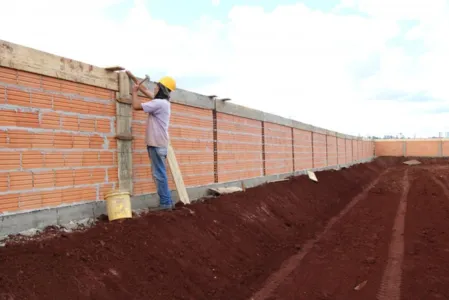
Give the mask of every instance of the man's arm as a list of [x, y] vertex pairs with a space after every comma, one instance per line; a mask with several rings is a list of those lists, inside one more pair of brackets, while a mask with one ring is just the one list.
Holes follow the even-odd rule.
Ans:
[[137, 93], [139, 89], [140, 88], [144, 94], [150, 98], [151, 100], [154, 99], [154, 94], [148, 89], [144, 86], [141, 85], [141, 83], [145, 80], [144, 78], [141, 82], [137, 83], [135, 83], [132, 89], [132, 106], [134, 110], [144, 110], [144, 109], [138, 98]]
[[137, 96], [137, 93], [138, 85], [134, 85], [134, 86], [132, 90], [132, 106], [134, 110], [143, 110], [142, 106]]

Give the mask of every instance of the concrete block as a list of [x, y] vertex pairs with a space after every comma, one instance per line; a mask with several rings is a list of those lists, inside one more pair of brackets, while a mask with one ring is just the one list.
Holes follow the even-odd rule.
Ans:
[[107, 212], [106, 205], [106, 201], [97, 201], [93, 203], [92, 207], [93, 213], [93, 217], [96, 218], [97, 218], [103, 214], [106, 214]]
[[251, 119], [255, 120], [264, 121], [264, 113], [261, 111], [253, 109], [232, 103], [228, 102], [220, 101], [215, 101], [215, 107], [217, 112], [219, 112], [237, 116]]
[[94, 212], [93, 207], [95, 202], [87, 202], [83, 203], [69, 206], [65, 206], [56, 208], [57, 216], [57, 224], [60, 225], [68, 223], [73, 220], [78, 220], [86, 218], [94, 218]]
[[43, 209], [41, 210], [29, 211], [7, 214], [0, 216], [0, 236], [5, 236], [28, 230], [32, 228], [41, 229], [51, 225], [56, 225], [57, 213], [55, 209]]

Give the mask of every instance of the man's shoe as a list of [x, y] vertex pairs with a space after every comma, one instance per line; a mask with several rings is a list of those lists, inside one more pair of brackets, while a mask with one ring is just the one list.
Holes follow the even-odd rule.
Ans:
[[160, 204], [159, 208], [162, 210], [171, 210], [173, 209], [173, 205], [169, 204]]

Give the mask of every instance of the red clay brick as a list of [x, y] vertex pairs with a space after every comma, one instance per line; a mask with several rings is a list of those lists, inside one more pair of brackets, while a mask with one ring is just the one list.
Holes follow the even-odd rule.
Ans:
[[7, 104], [14, 105], [29, 107], [31, 106], [31, 100], [30, 93], [17, 89], [8, 87], [7, 90]]
[[41, 125], [40, 123], [41, 128], [50, 129], [59, 129], [61, 128], [60, 123], [60, 114], [55, 112], [50, 112], [46, 113], [43, 113], [41, 119]]
[[0, 170], [12, 170], [20, 168], [20, 153], [16, 152], [8, 151], [0, 151]]
[[114, 163], [113, 158], [114, 160], [113, 153], [111, 152], [100, 152], [100, 155], [99, 164], [103, 166], [109, 166], [114, 165]]
[[74, 171], [72, 170], [56, 170], [55, 173], [55, 185], [58, 187], [74, 186]]
[[89, 148], [92, 149], [103, 149], [104, 139], [102, 137], [98, 136], [90, 136], [89, 139]]
[[10, 186], [10, 190], [27, 190], [32, 188], [33, 184], [32, 180], [33, 180], [31, 172], [27, 172], [23, 171], [25, 172], [13, 172], [9, 173]]
[[68, 149], [73, 148], [73, 138], [72, 134], [66, 133], [55, 133], [54, 136], [54, 147], [58, 149]]
[[5, 93], [6, 89], [4, 87], [0, 86], [0, 104], [5, 104], [6, 102], [6, 91]]
[[58, 79], [45, 76], [42, 76], [42, 87], [44, 90], [53, 91], [61, 91], [61, 80]]
[[39, 75], [27, 72], [21, 71], [19, 70], [17, 74], [18, 74], [18, 84], [22, 86], [28, 87], [39, 88], [41, 87], [41, 75]]
[[[14, 211], [18, 209], [19, 199], [19, 194], [10, 194], [6, 195], [0, 195], [0, 212], [13, 211]], [[1, 179], [1, 175], [0, 177]]]
[[7, 173], [0, 173], [0, 192], [4, 192], [8, 191], [9, 185], [9, 174]]
[[80, 149], [88, 149], [90, 141], [89, 136], [74, 135], [73, 138], [73, 148]]
[[60, 111], [71, 112], [71, 101], [69, 97], [58, 95], [53, 96], [54, 110]]
[[54, 187], [55, 185], [55, 175], [54, 171], [42, 171], [40, 172], [33, 172], [33, 187], [36, 188], [47, 188]]
[[42, 168], [44, 165], [44, 153], [43, 155], [41, 151], [26, 151], [22, 153], [22, 167], [25, 169]]
[[65, 166], [64, 154], [59, 152], [50, 152], [45, 154], [45, 162], [44, 167], [47, 168], [61, 168]]
[[81, 118], [79, 118], [79, 130], [81, 131], [90, 132], [94, 132], [95, 130], [95, 119]]
[[73, 82], [63, 80], [61, 83], [61, 90], [63, 93], [74, 94], [79, 94], [81, 90], [80, 85], [80, 84]]
[[41, 192], [42, 198], [42, 205], [45, 206], [54, 206], [58, 205], [62, 203], [62, 191], [60, 190], [55, 190], [53, 191], [49, 191]]
[[108, 182], [118, 182], [118, 168], [116, 167], [112, 168], [108, 168], [107, 173], [108, 171]]
[[112, 132], [111, 131], [110, 121], [108, 120], [100, 119], [96, 119], [96, 123], [95, 127], [97, 132], [106, 133]]
[[99, 152], [84, 152], [83, 155], [82, 165], [85, 166], [98, 166], [99, 162]]
[[53, 106], [53, 100], [52, 95], [40, 92], [31, 92], [31, 103], [33, 107], [43, 108], [47, 108], [51, 109]]
[[19, 208], [22, 209], [33, 209], [42, 207], [43, 201], [42, 196], [40, 192], [32, 192], [30, 193], [23, 193], [20, 195], [19, 202]]
[[62, 194], [62, 202], [65, 203], [71, 203], [83, 201], [92, 201], [96, 200], [96, 188], [94, 187], [90, 187], [86, 188], [75, 188], [65, 189]]
[[37, 112], [17, 112], [16, 120], [17, 122], [17, 126], [22, 127], [37, 128], [40, 126], [39, 123], [39, 116]]
[[77, 167], [82, 166], [83, 158], [83, 152], [71, 152], [65, 154], [65, 166], [68, 167]]
[[0, 82], [1, 82], [9, 84], [17, 84], [17, 71], [18, 70], [1, 67], [0, 68]]
[[16, 111], [10, 110], [0, 110], [0, 126], [16, 126], [17, 122], [17, 115]]
[[75, 171], [75, 185], [90, 184], [103, 183], [105, 180], [105, 174], [106, 174], [104, 169], [78, 169], [76, 170]]
[[53, 149], [54, 145], [54, 135], [55, 134], [47, 132], [49, 133], [35, 133], [33, 136], [32, 143], [32, 147], [36, 149], [36, 148], [43, 149]]
[[34, 134], [30, 132], [19, 130], [8, 130], [7, 135], [9, 139], [9, 148], [31, 148], [32, 146], [33, 140], [34, 138]]

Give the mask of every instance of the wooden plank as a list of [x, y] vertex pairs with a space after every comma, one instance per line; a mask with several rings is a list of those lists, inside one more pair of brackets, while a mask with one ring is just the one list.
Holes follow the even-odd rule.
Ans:
[[105, 70], [109, 72], [122, 71], [126, 69], [120, 66], [111, 66], [109, 67], [105, 67]]
[[0, 66], [52, 77], [104, 88], [117, 91], [118, 89], [118, 78], [117, 74], [113, 72], [109, 72], [105, 69], [74, 60], [58, 56], [31, 48], [12, 43], [6, 41], [0, 40]]
[[189, 204], [190, 202], [189, 198], [183, 179], [181, 172], [178, 165], [174, 151], [171, 145], [172, 144], [169, 144], [168, 149], [168, 153], [167, 158], [170, 168], [176, 187], [177, 191], [180, 201], [184, 203], [185, 204]]
[[[119, 102], [116, 102], [116, 132], [118, 156], [118, 177], [120, 190], [124, 190], [132, 194], [133, 187], [132, 176], [132, 133], [131, 129], [132, 125], [132, 105]], [[125, 72], [118, 73], [119, 83], [119, 90], [116, 94], [118, 100], [129, 96], [130, 93], [129, 80]]]

